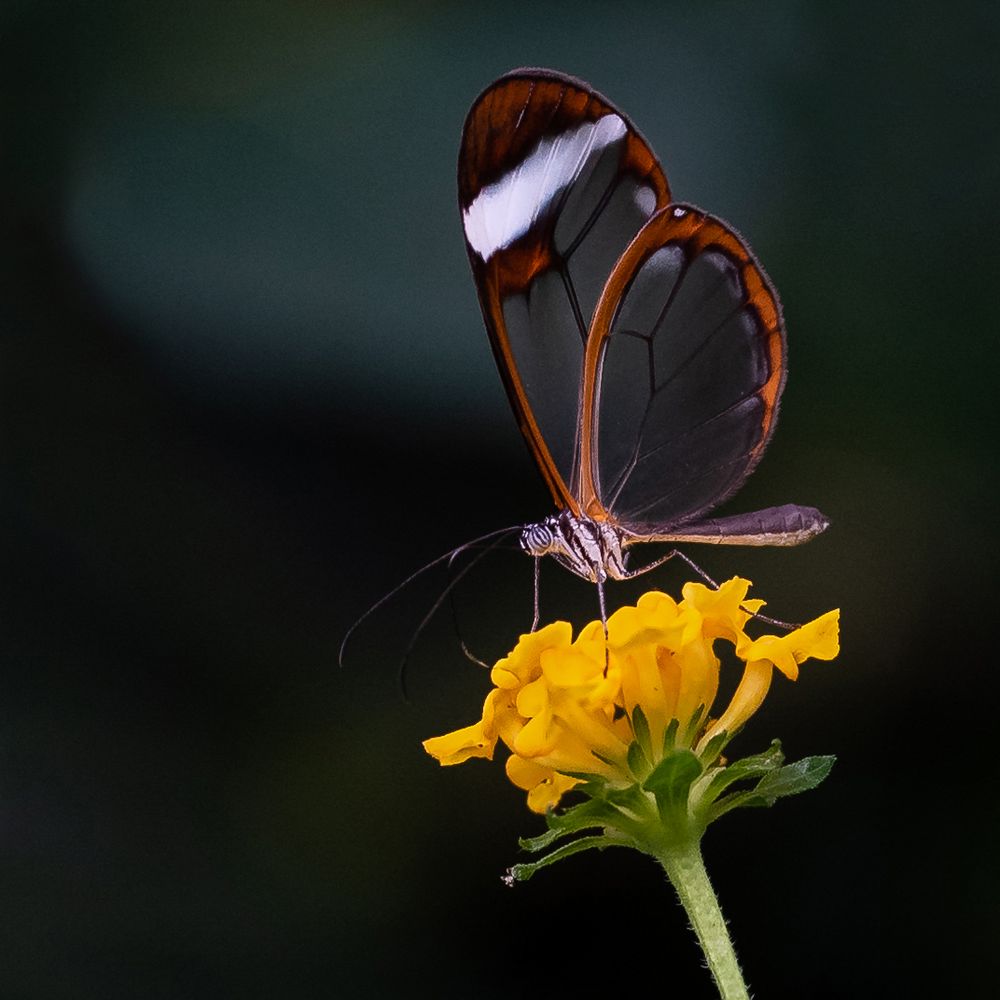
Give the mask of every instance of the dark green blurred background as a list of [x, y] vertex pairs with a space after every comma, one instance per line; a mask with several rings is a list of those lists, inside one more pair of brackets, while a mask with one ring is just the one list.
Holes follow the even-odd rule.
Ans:
[[[440, 770], [418, 741], [474, 720], [488, 681], [462, 658], [447, 614], [417, 648], [403, 702], [394, 663], [443, 579], [412, 588], [359, 632], [344, 672], [335, 667], [336, 646], [350, 621], [415, 567], [472, 535], [545, 515], [551, 504], [515, 428], [486, 342], [462, 241], [453, 188], [459, 129], [470, 101], [492, 78], [519, 64], [549, 65], [589, 80], [633, 116], [662, 158], [676, 196], [721, 214], [748, 237], [783, 295], [792, 370], [777, 439], [731, 511], [795, 500], [823, 508], [834, 527], [802, 550], [700, 552], [710, 573], [749, 575], [776, 615], [797, 621], [843, 606], [843, 656], [834, 664], [808, 664], [797, 686], [782, 682], [734, 749], [752, 753], [780, 735], [791, 757], [836, 752], [840, 762], [822, 791], [718, 824], [706, 838], [706, 854], [755, 994], [761, 997], [993, 996], [997, 882], [995, 412], [997, 389], [998, 28], [996, 5], [744, 4], [611, 4], [35, 3], [5, 1], [0, 14], [3, 403], [3, 670], [0, 701], [0, 997], [537, 997], [555, 990], [709, 998], [713, 992], [681, 913], [651, 862], [622, 853], [580, 857], [510, 891], [499, 876], [517, 858], [516, 837], [541, 828], [496, 765]], [[457, 600], [463, 636], [482, 657], [501, 655], [530, 620], [530, 562], [504, 553], [472, 578]], [[595, 615], [593, 589], [548, 566], [542, 584], [545, 617]], [[668, 566], [655, 582], [676, 592], [684, 575]]]

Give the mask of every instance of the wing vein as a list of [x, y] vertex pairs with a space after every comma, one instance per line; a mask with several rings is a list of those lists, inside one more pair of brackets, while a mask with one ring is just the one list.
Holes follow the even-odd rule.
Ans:
[[[609, 504], [609, 509], [614, 506], [632, 474], [639, 463], [646, 460], [657, 452], [737, 407], [756, 394], [758, 390], [746, 393], [720, 411], [677, 434], [672, 435], [653, 448], [640, 454], [641, 443], [654, 399], [663, 391], [693, 358], [698, 353], [699, 347], [685, 362], [683, 366], [666, 381], [652, 391], [643, 415], [632, 456], [612, 487], [612, 498]], [[705, 343], [714, 336], [736, 313], [745, 308], [746, 304], [742, 303], [730, 312], [708, 336]], [[652, 365], [652, 343], [650, 338], [649, 345]]]
[[588, 217], [577, 236], [571, 243], [563, 255], [563, 259], [567, 261], [586, 237], [609, 202], [620, 181], [620, 177], [613, 177], [609, 183], [594, 209]]
[[[689, 435], [712, 421], [737, 408], [757, 393], [759, 388], [746, 393], [721, 410], [678, 433], [672, 435], [644, 453], [641, 449], [654, 400], [679, 377], [732, 319], [749, 305], [746, 290], [741, 280], [742, 298], [705, 336], [670, 375], [652, 391], [642, 417], [630, 458], [612, 485], [611, 498], [607, 505], [608, 509], [613, 509], [637, 467], [660, 451]], [[653, 338], [659, 334], [667, 313], [676, 300], [677, 292], [689, 273], [689, 267], [693, 260], [687, 260], [653, 326], [653, 331], [648, 338], [651, 364], [655, 364], [653, 357]], [[715, 293], [728, 276], [723, 270], [702, 295], [693, 312], [697, 312]], [[645, 510], [677, 493], [676, 489], [654, 499], [639, 510]], [[635, 336], [634, 330], [627, 332]], [[705, 477], [697, 476], [694, 481]]]
[[[700, 469], [698, 474], [682, 483], [673, 489], [654, 498], [645, 504], [628, 513], [630, 517], [638, 517], [662, 501], [675, 495], [682, 489], [690, 486], [692, 482], [697, 482], [730, 468], [743, 460], [743, 456], [737, 456], [733, 458], [707, 468]], [[673, 526], [692, 519], [708, 508], [704, 506], [700, 509], [690, 512], [684, 512], [680, 517], [666, 523]]]

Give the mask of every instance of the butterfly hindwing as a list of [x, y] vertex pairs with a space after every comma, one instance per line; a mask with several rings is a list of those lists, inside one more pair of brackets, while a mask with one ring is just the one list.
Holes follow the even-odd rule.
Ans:
[[727, 224], [689, 205], [672, 205], [653, 216], [620, 259], [609, 278], [591, 329], [583, 378], [584, 419], [582, 507], [593, 516], [610, 519], [640, 535], [697, 519], [733, 493], [757, 464], [774, 428], [785, 372], [785, 337], [777, 293], [744, 242]]

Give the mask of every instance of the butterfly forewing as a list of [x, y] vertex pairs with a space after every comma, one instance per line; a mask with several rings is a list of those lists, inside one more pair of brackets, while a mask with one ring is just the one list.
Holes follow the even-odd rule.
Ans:
[[474, 104], [465, 125], [459, 162], [459, 198], [467, 246], [489, 334], [502, 376], [522, 430], [558, 505], [579, 513], [582, 437], [580, 372], [595, 307], [615, 263], [653, 214], [670, 202], [666, 178], [644, 140], [621, 112], [582, 82], [548, 71], [519, 69], [495, 82]]
[[673, 205], [657, 213], [633, 241], [609, 277], [590, 332], [583, 378], [584, 428], [581, 506], [593, 516], [606, 517], [637, 534], [649, 535], [698, 518], [734, 492], [754, 468], [772, 432], [785, 373], [785, 339], [776, 292], [742, 240], [725, 223], [687, 205]]

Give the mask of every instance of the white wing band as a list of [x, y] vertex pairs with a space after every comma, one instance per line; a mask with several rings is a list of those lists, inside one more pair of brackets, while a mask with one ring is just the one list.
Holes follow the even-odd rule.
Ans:
[[587, 122], [557, 136], [543, 138], [526, 158], [512, 171], [482, 189], [463, 214], [463, 224], [467, 241], [485, 262], [496, 252], [510, 245], [527, 232], [557, 194], [571, 184], [580, 173], [589, 157], [621, 139], [627, 131], [624, 121], [616, 114], [608, 114], [594, 122]]

